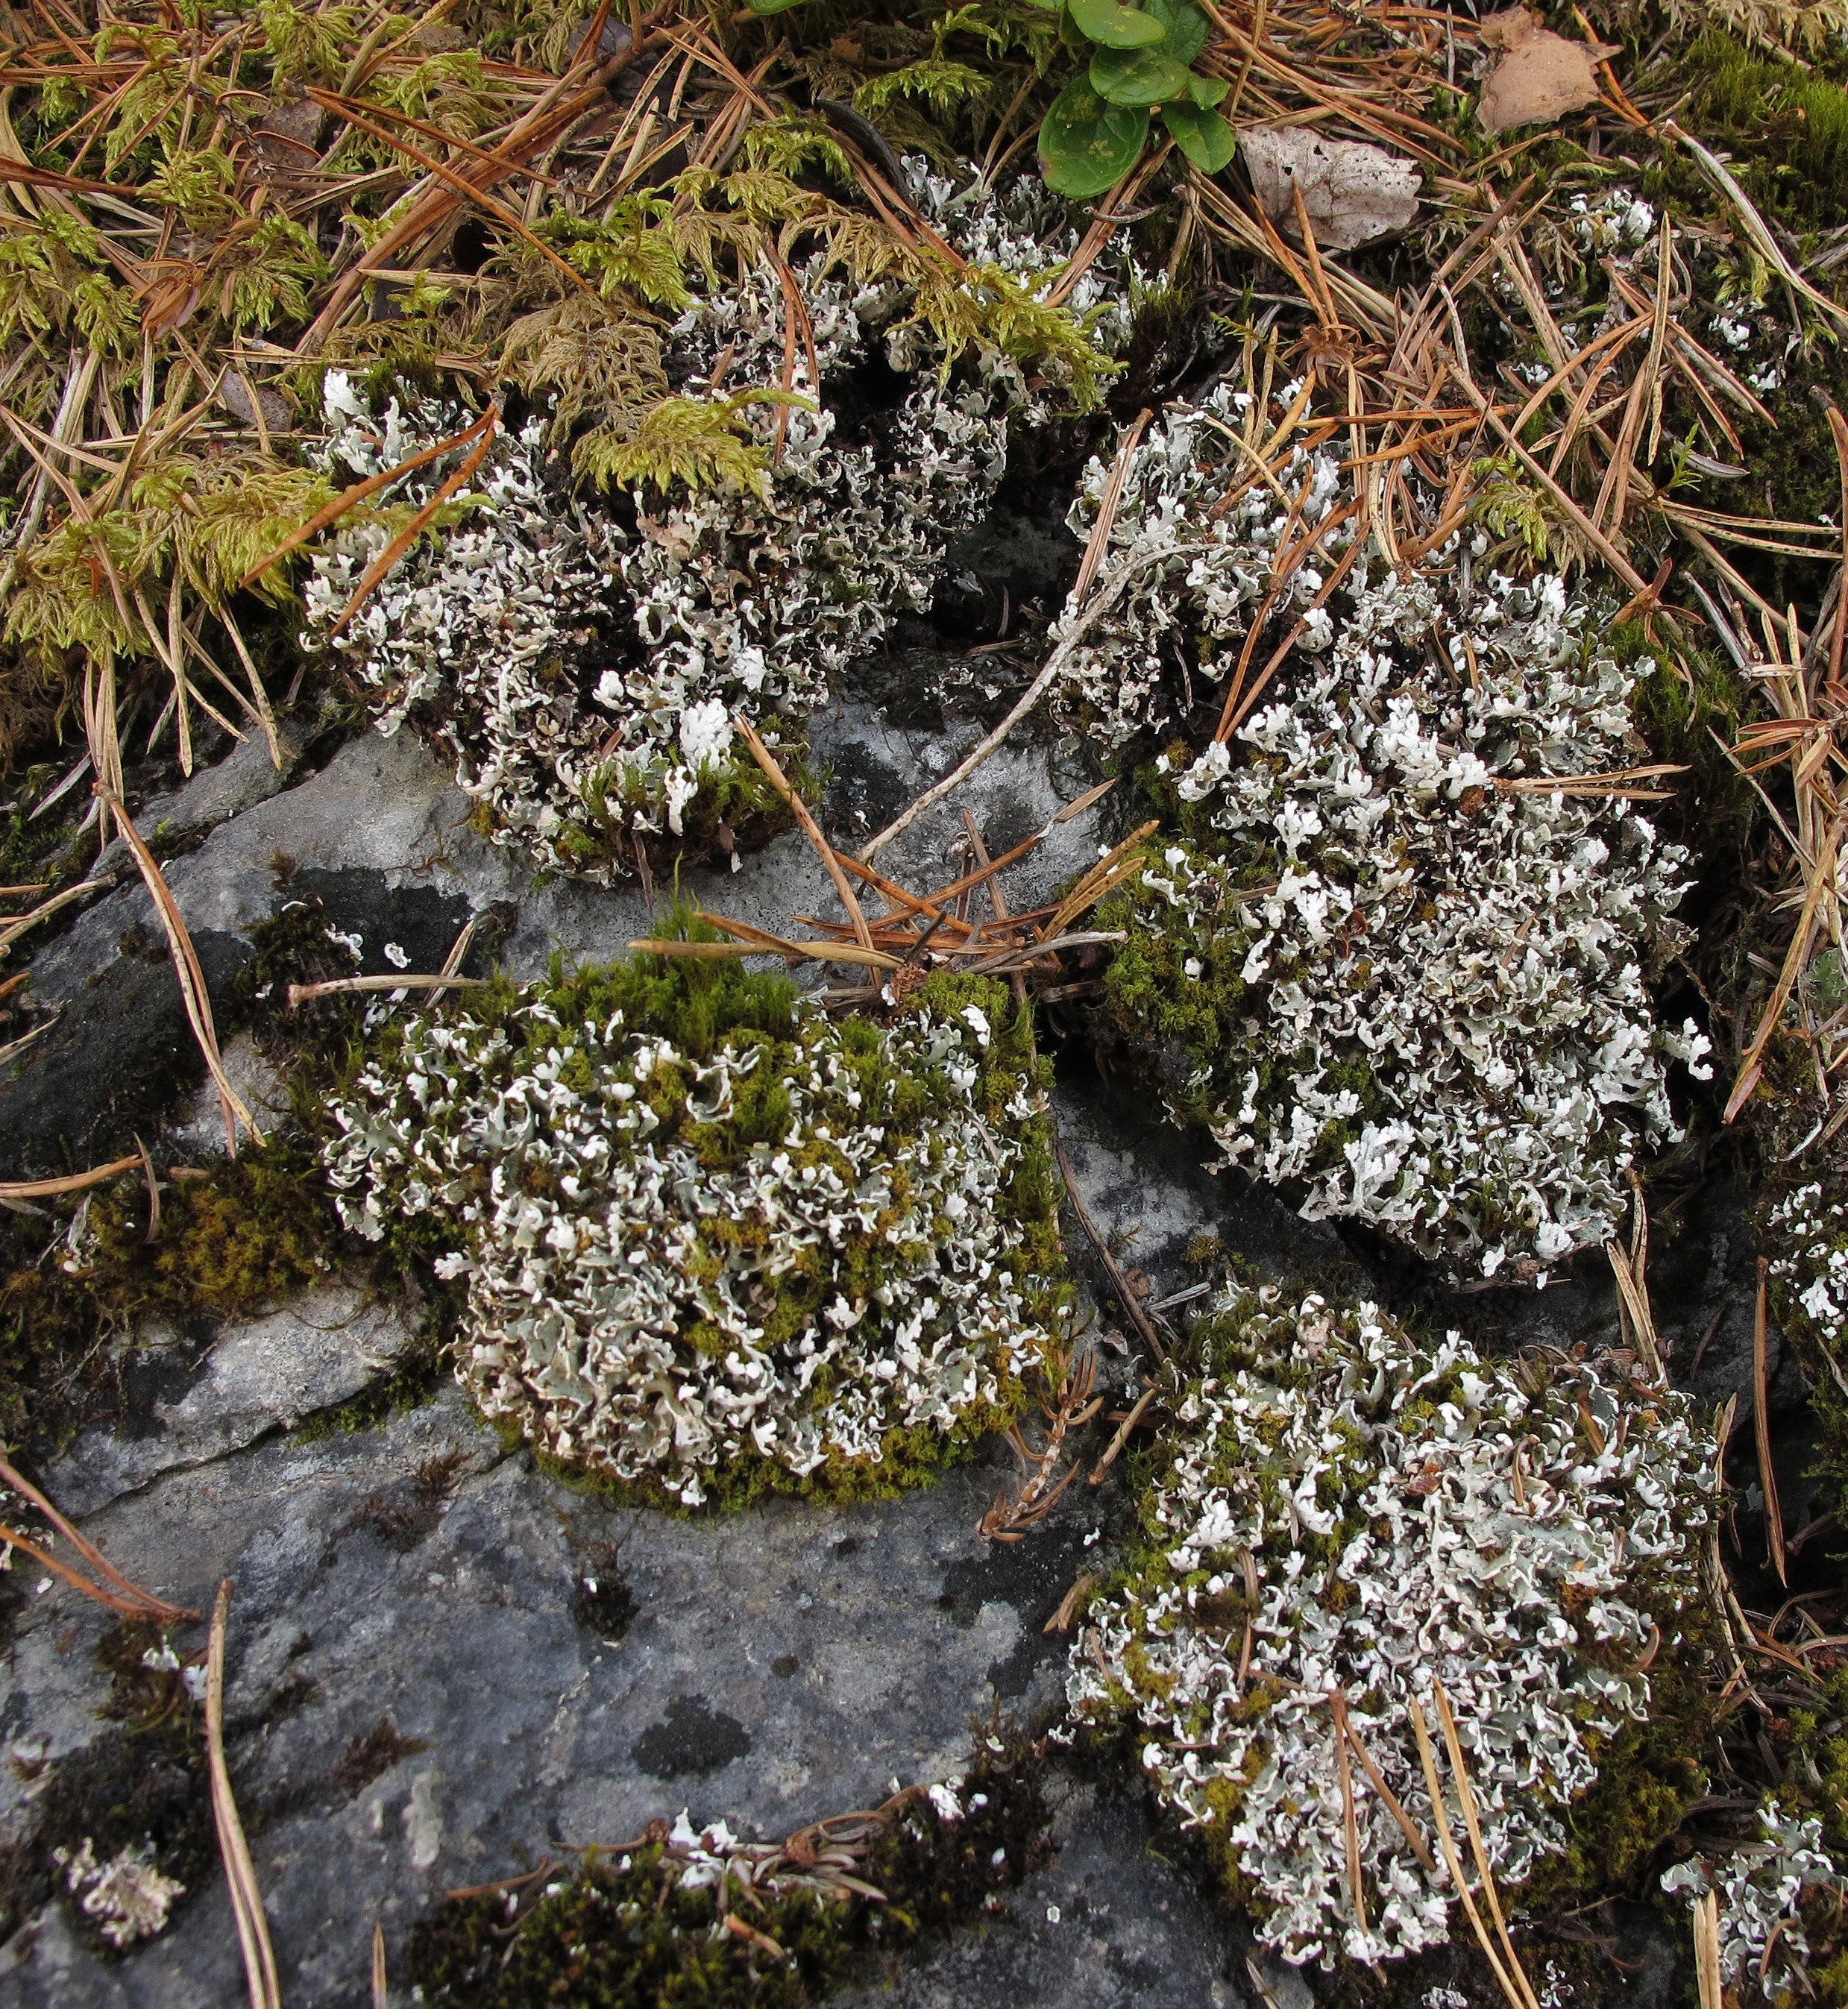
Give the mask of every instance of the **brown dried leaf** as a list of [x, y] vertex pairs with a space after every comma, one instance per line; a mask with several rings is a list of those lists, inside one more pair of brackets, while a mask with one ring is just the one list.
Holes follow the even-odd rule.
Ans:
[[1481, 35], [1484, 45], [1502, 51], [1488, 78], [1477, 108], [1483, 129], [1492, 134], [1526, 125], [1552, 122], [1569, 112], [1597, 101], [1601, 95], [1594, 63], [1617, 52], [1615, 47], [1573, 41], [1541, 27], [1525, 7], [1516, 6], [1486, 18], [1481, 23]]
[[1332, 252], [1343, 252], [1409, 226], [1416, 215], [1421, 183], [1413, 164], [1370, 144], [1325, 139], [1303, 129], [1258, 126], [1240, 132], [1240, 146], [1258, 203], [1279, 229], [1293, 238], [1299, 235], [1293, 190], [1300, 187], [1318, 247]]

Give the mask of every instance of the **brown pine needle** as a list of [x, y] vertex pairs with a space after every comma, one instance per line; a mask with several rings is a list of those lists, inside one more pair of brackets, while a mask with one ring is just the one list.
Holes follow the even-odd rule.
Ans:
[[1425, 1781], [1432, 1805], [1438, 1839], [1446, 1869], [1486, 1961], [1511, 2009], [1530, 2009], [1526, 1995], [1516, 1988], [1503, 1965], [1467, 1884], [1450, 1831], [1448, 1813], [1425, 1717], [1415, 1695], [1408, 1702]]
[[114, 816], [119, 833], [133, 854], [162, 922], [190, 1022], [219, 1093], [229, 1150], [235, 1155], [237, 1143], [236, 1124], [240, 1121], [255, 1142], [262, 1143], [262, 1135], [249, 1110], [225, 1075], [220, 1054], [208, 990], [204, 973], [179, 909], [165, 877], [119, 797], [99, 783], [94, 792]]
[[485, 416], [485, 431], [459, 466], [450, 473], [429, 499], [372, 562], [362, 577], [347, 606], [328, 631], [330, 636], [339, 634], [360, 609], [371, 593], [410, 549], [446, 501], [449, 501], [474, 477], [494, 445], [499, 416], [498, 406], [491, 406]]
[[19, 1200], [55, 1196], [87, 1189], [141, 1164], [140, 1155], [137, 1153], [83, 1172], [34, 1181], [0, 1183], [0, 1200]]
[[733, 722], [760, 767], [796, 818], [831, 877], [862, 951], [874, 953], [872, 941], [862, 909], [841, 866], [839, 858], [824, 836], [807, 807], [749, 721], [740, 713], [733, 714]]
[[1776, 1483], [1768, 1416], [1768, 1258], [1758, 1258], [1754, 1327], [1753, 1388], [1754, 1433], [1761, 1486], [1763, 1495], [1769, 1558], [1781, 1583], [1787, 1584], [1785, 1542], [1781, 1508]]
[[1458, 1798], [1481, 1881], [1512, 1975], [1527, 2002], [1527, 2009], [1540, 2009], [1539, 2004], [1509, 1934], [1482, 1839], [1474, 1798], [1450, 1704], [1441, 1681], [1434, 1676], [1432, 1687], [1456, 1784]]
[[257, 1880], [232, 1791], [223, 1748], [223, 1692], [226, 1622], [233, 1586], [228, 1578], [219, 1585], [212, 1613], [208, 1655], [205, 1714], [211, 1805], [247, 1976], [251, 2009], [282, 2009], [279, 1977]]
[[240, 588], [246, 588], [302, 545], [324, 531], [363, 501], [423, 466], [473, 443], [488, 425], [495, 413], [492, 406], [468, 427], [349, 487], [295, 530], [239, 580]]

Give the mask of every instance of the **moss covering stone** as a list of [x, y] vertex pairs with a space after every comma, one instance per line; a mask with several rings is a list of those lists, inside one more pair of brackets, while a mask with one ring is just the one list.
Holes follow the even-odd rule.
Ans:
[[637, 2009], [640, 2004], [701, 2004], [704, 2009], [791, 2009], [818, 2000], [879, 1958], [981, 1915], [1048, 1857], [1038, 1748], [989, 1731], [969, 1775], [950, 1785], [903, 1796], [863, 1849], [832, 1866], [827, 1830], [807, 1830], [779, 1850], [742, 1848], [722, 1825], [697, 1834], [686, 1822], [657, 1821], [635, 1847], [590, 1854], [577, 1871], [449, 1901], [417, 1923], [409, 1943], [408, 1975], [429, 2009], [529, 2009], [567, 2002], [575, 2009]]
[[332, 1110], [339, 1132], [324, 1153], [343, 1220], [360, 1236], [422, 1256], [468, 1290], [457, 1373], [479, 1402], [559, 1463], [694, 1506], [712, 1480], [732, 1502], [767, 1484], [853, 1495], [914, 1481], [1013, 1412], [1058, 1312], [1059, 1252], [1044, 1086], [1027, 1017], [995, 980], [933, 976], [887, 1023], [827, 1019], [782, 980], [745, 974], [731, 961], [647, 956], [480, 994], [468, 1004], [384, 1028]]

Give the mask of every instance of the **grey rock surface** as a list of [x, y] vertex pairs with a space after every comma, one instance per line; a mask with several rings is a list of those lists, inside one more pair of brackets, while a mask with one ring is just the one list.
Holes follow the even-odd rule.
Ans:
[[[1080, 1570], [1106, 1563], [1122, 1527], [1116, 1488], [1074, 1487], [1049, 1524], [1018, 1546], [983, 1545], [974, 1526], [1016, 1465], [1003, 1447], [924, 1494], [847, 1509], [786, 1501], [723, 1520], [617, 1509], [546, 1476], [482, 1425], [455, 1388], [374, 1430], [304, 1440], [289, 1425], [358, 1391], [407, 1341], [406, 1320], [332, 1285], [267, 1317], [145, 1351], [119, 1416], [97, 1420], [51, 1476], [51, 1490], [131, 1577], [197, 1607], [232, 1577], [228, 1749], [293, 2009], [362, 2004], [373, 1924], [382, 1921], [395, 1972], [410, 1924], [442, 1890], [495, 1878], [681, 1810], [769, 1836], [961, 1768], [974, 1718], [999, 1705], [1025, 1717], [1055, 1700], [1064, 1642], [1042, 1629]], [[247, 748], [191, 786], [171, 813], [211, 832], [168, 875], [222, 998], [258, 921], [305, 893], [360, 937], [362, 968], [435, 967], [469, 916], [511, 906], [502, 956], [523, 977], [551, 956], [607, 957], [654, 925], [641, 888], [534, 882], [519, 857], [477, 838], [449, 772], [413, 740], [362, 734], [317, 771], [265, 772]], [[1077, 1771], [1055, 1776], [1059, 1857], [981, 1927], [939, 1944], [855, 1997], [856, 2009], [1260, 2004], [1234, 1927], [1180, 1868], [1137, 1802]], [[1162, 1294], [1195, 1281], [1187, 1250], [1204, 1233], [1266, 1276], [1386, 1294], [1501, 1346], [1609, 1345], [1616, 1329], [1610, 1274], [1594, 1251], [1545, 1291], [1436, 1292], [1374, 1245], [1299, 1218], [1169, 1121], [1153, 1100], [1075, 1051], [1062, 1054], [1055, 1108], [1077, 1182], [1101, 1233]], [[24, 1152], [98, 1146], [157, 1102], [186, 1157], [220, 1148], [163, 951], [124, 948], [153, 919], [138, 880], [106, 897], [37, 954], [32, 991], [71, 1011], [0, 1089], [0, 1125]], [[227, 1900], [215, 1874], [158, 1939], [105, 1964], [53, 1904], [0, 1951], [0, 2004], [27, 2009], [200, 2009], [241, 2000], [244, 1985]], [[92, 1658], [105, 1617], [69, 1592], [26, 1586], [0, 1685], [0, 1845], [29, 1841], [59, 1762], [94, 1745], [105, 1685]], [[1740, 1196], [1703, 1194], [1654, 1259], [1658, 1322], [1677, 1370], [1708, 1396], [1750, 1386], [1752, 1274]], [[894, 727], [870, 703], [852, 703], [815, 722], [828, 827], [857, 842], [962, 756], [979, 728]], [[1087, 783], [1075, 747], [1021, 737], [963, 793], [993, 852], [1041, 827]], [[702, 905], [782, 930], [794, 913], [838, 914], [832, 886], [803, 838], [788, 834], [730, 870], [689, 872], [683, 890]], [[1017, 908], [1042, 902], [1117, 834], [1105, 803], [1062, 825], [1007, 880]], [[961, 817], [945, 807], [923, 819], [879, 861], [898, 880], [928, 888], [960, 870]], [[261, 1100], [274, 1092], [247, 1036], [225, 1047], [236, 1077]], [[117, 1029], [138, 1069], [99, 1088], [94, 1054]], [[1279, 1972], [1271, 1999], [1306, 2009], [1311, 1982]], [[1089, 1252], [1069, 1233], [1074, 1270], [1107, 1296]], [[1779, 1353], [1774, 1403], [1794, 1395], [1796, 1367]], [[1110, 1348], [1109, 1377], [1133, 1380], [1136, 1360]], [[1803, 1497], [1798, 1451], [1786, 1505]]]
[[354, 1396], [392, 1365], [413, 1342], [413, 1334], [397, 1307], [368, 1302], [352, 1286], [331, 1282], [261, 1316], [225, 1323], [201, 1352], [170, 1325], [158, 1323], [135, 1335], [132, 1356], [143, 1398], [120, 1419], [92, 1424], [48, 1474], [48, 1489], [69, 1515], [84, 1518], [165, 1472], [209, 1462]]
[[1240, 2009], [1256, 2003], [1225, 1914], [1203, 1896], [1197, 1882], [1165, 1858], [1140, 1807], [1086, 1780], [1055, 1777], [1053, 1791], [1057, 1862], [1030, 1878], [992, 1919], [935, 1945], [873, 1986], [837, 1998], [839, 2009]]
[[[652, 1816], [679, 1811], [768, 1836], [961, 1770], [972, 1750], [971, 1724], [1001, 1694], [1027, 1712], [1055, 1694], [1060, 1643], [1041, 1630], [1084, 1557], [1087, 1515], [1078, 1512], [1030, 1547], [988, 1548], [974, 1531], [999, 1474], [965, 1467], [933, 1490], [892, 1503], [830, 1509], [789, 1501], [721, 1520], [612, 1509], [543, 1476], [481, 1425], [454, 1390], [374, 1430], [304, 1443], [276, 1440], [206, 1466], [174, 1470], [90, 1518], [87, 1531], [129, 1575], [178, 1601], [204, 1607], [222, 1576], [236, 1581], [226, 1698], [231, 1761], [291, 2004], [346, 2001], [364, 1975], [374, 1919], [395, 1947], [416, 1913], [443, 1888], [488, 1880], [572, 1845], [633, 1837]], [[22, 1957], [0, 1989], [22, 2004], [222, 2004], [243, 1986], [227, 1901], [218, 1886], [198, 1894], [161, 1936], [108, 1969], [48, 1918], [42, 1956]], [[0, 1691], [10, 1748], [55, 1759], [80, 1743], [101, 1687], [90, 1661], [104, 1616], [60, 1589], [29, 1600]], [[0, 1833], [23, 1831], [30, 1809], [16, 1769], [0, 1777]], [[356, 1750], [384, 1723], [398, 1753], [369, 1778]], [[1186, 1974], [1204, 1956], [1197, 1922], [1175, 1949]], [[1111, 1844], [1101, 1816], [1086, 1830], [1094, 1875]], [[1140, 1862], [1133, 1823], [1118, 1839]]]

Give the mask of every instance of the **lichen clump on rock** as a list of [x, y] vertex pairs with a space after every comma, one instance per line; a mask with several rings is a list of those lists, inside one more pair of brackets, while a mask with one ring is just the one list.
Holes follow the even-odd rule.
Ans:
[[[1619, 664], [1597, 640], [1598, 606], [1556, 577], [1471, 576], [1472, 546], [1453, 538], [1433, 562], [1392, 568], [1353, 543], [1334, 457], [1299, 455], [1291, 510], [1257, 484], [1215, 519], [1215, 501], [1238, 485], [1239, 462], [1200, 462], [1243, 395], [1222, 389], [1153, 431], [1133, 462], [1103, 582], [1127, 576], [1130, 588], [1076, 661], [1069, 697], [1122, 733], [1167, 726], [1174, 714], [1170, 660], [1178, 648], [1209, 689], [1234, 678], [1258, 604], [1299, 604], [1296, 666], [1233, 737], [1157, 763], [1179, 795], [1183, 831], [1101, 920], [1131, 930], [1106, 980], [1107, 1011], [1155, 1055], [1175, 1113], [1208, 1124], [1229, 1163], [1304, 1190], [1305, 1216], [1365, 1221], [1453, 1268], [1531, 1274], [1607, 1235], [1626, 1199], [1623, 1177], [1639, 1144], [1679, 1136], [1666, 1090], [1671, 1060], [1704, 1075], [1705, 1036], [1657, 1022], [1648, 971], [1673, 948], [1686, 860], [1612, 780], [1638, 758], [1629, 703], [1652, 663]], [[1313, 562], [1300, 550], [1314, 527], [1327, 525]]]
[[1821, 1891], [1839, 1904], [1848, 1894], [1824, 1848], [1823, 1822], [1816, 1815], [1786, 1814], [1775, 1798], [1758, 1811], [1762, 1840], [1741, 1846], [1716, 1865], [1699, 1855], [1672, 1866], [1661, 1878], [1661, 1888], [1667, 1894], [1688, 1893], [1695, 1899], [1717, 1890], [1721, 1977], [1736, 2000], [1760, 1998], [1779, 2004], [1811, 1992], [1805, 1984], [1811, 1951], [1802, 1919], [1805, 1897]]
[[87, 1837], [79, 1849], [54, 1851], [54, 1859], [69, 1890], [110, 1945], [120, 1951], [139, 1939], [158, 1934], [165, 1928], [173, 1899], [184, 1894], [184, 1885], [165, 1875], [156, 1866], [151, 1843], [128, 1844], [105, 1864], [96, 1862], [93, 1842]]
[[347, 1224], [371, 1238], [409, 1221], [442, 1249], [438, 1273], [468, 1280], [459, 1376], [483, 1407], [559, 1457], [621, 1481], [648, 1481], [687, 1506], [702, 1503], [710, 1480], [888, 1490], [940, 1463], [950, 1446], [995, 1425], [1018, 1401], [1020, 1373], [1045, 1348], [1057, 1245], [1041, 1067], [1004, 987], [990, 980], [933, 978], [890, 1025], [828, 1019], [780, 981], [679, 958], [609, 966], [505, 996], [491, 1012], [424, 1018], [389, 1033], [338, 1104], [326, 1162]]
[[[1045, 198], [1023, 185], [1003, 200], [978, 180], [959, 191], [917, 170], [912, 193], [978, 263], [960, 289], [959, 306], [974, 317], [959, 352], [945, 345], [901, 277], [857, 278], [852, 255], [820, 248], [779, 268], [747, 260], [736, 277], [692, 275], [679, 317], [654, 335], [659, 392], [626, 444], [591, 439], [589, 470], [626, 492], [626, 509], [572, 498], [541, 420], [478, 439], [459, 406], [393, 400], [377, 416], [344, 373], [327, 374], [327, 471], [365, 478], [449, 440], [450, 448], [393, 486], [394, 508], [352, 518], [314, 560], [305, 642], [335, 650], [370, 695], [382, 732], [409, 720], [452, 759], [490, 834], [568, 870], [605, 877], [633, 873], [637, 837], [708, 838], [774, 801], [736, 742], [730, 717], [740, 707], [772, 732], [796, 732], [846, 664], [877, 644], [903, 611], [925, 610], [949, 543], [977, 521], [1006, 471], [1010, 421], [1048, 413], [1050, 399], [1105, 367], [1105, 337], [1121, 339], [1127, 317], [1095, 307], [1106, 275], [1091, 272], [1063, 311], [1040, 303], [1071, 245], [1069, 226], [1048, 232]], [[448, 510], [467, 515], [399, 564], [342, 623], [362, 579], [414, 506], [432, 501], [484, 448], [486, 456]], [[974, 310], [984, 283], [1058, 332], [1065, 352], [1032, 377]], [[857, 374], [903, 378], [891, 409], [867, 410]]]
[[[1362, 1749], [1441, 1862], [1411, 1711], [1415, 1699], [1442, 1753], [1435, 1683], [1453, 1709], [1488, 1858], [1499, 1881], [1516, 1884], [1566, 1841], [1563, 1809], [1594, 1777], [1601, 1745], [1650, 1713], [1652, 1664], [1672, 1649], [1678, 1614], [1698, 1595], [1694, 1537], [1711, 1516], [1710, 1460], [1682, 1398], [1643, 1385], [1620, 1363], [1486, 1360], [1456, 1334], [1423, 1343], [1371, 1304], [1342, 1309], [1313, 1295], [1294, 1303], [1272, 1286], [1223, 1294], [1201, 1334], [1204, 1369], [1179, 1407], [1179, 1434], [1140, 1506], [1147, 1543], [1118, 1586], [1091, 1607], [1073, 1653], [1067, 1695], [1079, 1720], [1130, 1724], [1158, 1796], [1204, 1839], [1257, 1918], [1259, 1938], [1295, 1963], [1406, 1955], [1445, 1940], [1449, 1891], [1427, 1871], [1357, 1756]], [[1357, 1917], [1347, 1869], [1346, 1820], [1351, 1804], [1364, 1866], [1367, 1923]], [[1335, 1698], [1354, 1731], [1346, 1793]]]

